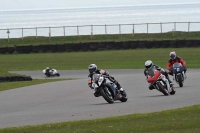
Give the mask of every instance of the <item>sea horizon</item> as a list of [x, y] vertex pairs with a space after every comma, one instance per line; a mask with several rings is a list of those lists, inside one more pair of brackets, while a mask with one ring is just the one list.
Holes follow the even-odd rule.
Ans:
[[[178, 24], [175, 28], [174, 24], [163, 25], [162, 31], [166, 32], [174, 30], [181, 31], [188, 31], [188, 27], [190, 31], [200, 31], [200, 23], [192, 24], [192, 22], [200, 22], [200, 2], [197, 3], [176, 3], [168, 4], [136, 5], [129, 5], [98, 7], [91, 7], [52, 9], [45, 9], [9, 11], [0, 11], [0, 38], [6, 38], [8, 35], [6, 30], [10, 30], [10, 37], [22, 36], [22, 28], [24, 28], [23, 36], [32, 36], [36, 35], [35, 30], [37, 28], [37, 36], [48, 36], [50, 31], [52, 36], [61, 36], [64, 34], [67, 36], [72, 35], [90, 35], [91, 33], [96, 34], [105, 34], [105, 25], [116, 25], [114, 26], [107, 27], [107, 34], [115, 34], [119, 33], [119, 25], [122, 24], [129, 24], [120, 27], [121, 29], [121, 33], [132, 33], [134, 28], [135, 33], [147, 33], [147, 27], [146, 23], [155, 23], [178, 22], [187, 22], [184, 24]], [[157, 33], [161, 31], [159, 23], [158, 25], [149, 25], [148, 33]], [[64, 29], [67, 31], [63, 34], [63, 27], [68, 27]], [[133, 24], [141, 24], [141, 23], [145, 25], [138, 25], [134, 27]], [[59, 28], [52, 28], [50, 29], [46, 27], [61, 27]], [[79, 33], [77, 33], [77, 25], [79, 28]], [[191, 21], [190, 25], [186, 24]]]

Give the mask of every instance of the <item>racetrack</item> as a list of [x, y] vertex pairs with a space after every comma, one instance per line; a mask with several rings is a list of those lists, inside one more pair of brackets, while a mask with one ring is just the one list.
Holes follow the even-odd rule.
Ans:
[[[19, 88], [0, 92], [0, 128], [19, 126], [32, 125], [77, 120], [81, 120], [117, 116], [135, 113], [141, 113], [154, 112], [171, 109], [200, 104], [200, 93], [198, 83], [199, 81], [200, 69], [187, 70], [187, 78], [182, 89], [174, 82], [176, 90], [176, 95], [166, 96], [155, 90], [149, 90], [143, 71], [138, 69], [127, 69], [125, 70], [108, 70], [110, 74], [115, 77], [126, 91], [129, 99], [124, 103], [117, 101], [113, 104], [109, 104], [101, 97], [93, 97], [93, 91], [88, 87], [87, 82], [88, 70], [61, 70], [57, 71], [62, 75], [54, 78], [76, 78], [76, 80], [70, 80], [60, 81]], [[41, 79], [45, 78], [44, 74], [40, 71], [28, 71], [14, 72], [15, 73], [29, 75], [35, 79]]]

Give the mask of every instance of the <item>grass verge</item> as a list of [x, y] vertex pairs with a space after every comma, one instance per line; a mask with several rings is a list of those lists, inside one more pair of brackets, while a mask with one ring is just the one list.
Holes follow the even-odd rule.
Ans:
[[112, 117], [101, 119], [90, 120], [86, 120], [67, 122], [57, 123], [51, 124], [47, 124], [32, 126], [17, 127], [0, 129], [0, 133], [56, 133], [166, 133], [170, 132], [177, 133], [199, 133], [200, 131], [200, 125], [199, 127], [200, 119], [200, 105], [194, 105], [194, 106], [165, 111], [143, 114], [133, 114], [117, 117]]
[[25, 81], [11, 82], [4, 82], [0, 83], [0, 91], [8, 90], [22, 87], [34, 85], [39, 84], [51, 82], [53, 82], [65, 80], [72, 80], [70, 79], [34, 79], [31, 81]]
[[4, 54], [0, 56], [0, 68], [6, 71], [11, 71], [34, 70], [42, 70], [48, 66], [54, 68], [58, 70], [80, 70], [87, 69], [88, 65], [92, 63], [96, 63], [99, 68], [106, 69], [139, 69], [144, 68], [144, 62], [149, 59], [153, 61], [155, 64], [159, 65], [164, 68], [166, 68], [166, 65], [169, 58], [169, 53], [172, 51], [176, 51], [177, 55], [183, 58], [187, 63], [187, 68], [200, 68], [200, 48], [161, 48], [157, 49], [153, 48], [154, 49], [140, 49], [118, 50], [103, 51], [87, 52], [78, 52], [54, 53], [32, 54], [22, 54], [12, 55], [14, 54], [4, 55]]

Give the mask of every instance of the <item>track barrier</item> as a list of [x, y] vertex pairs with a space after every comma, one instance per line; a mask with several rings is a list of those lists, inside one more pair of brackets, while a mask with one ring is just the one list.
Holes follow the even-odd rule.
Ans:
[[45, 44], [35, 45], [19, 46], [15, 45], [15, 46], [4, 47], [0, 47], [0, 54], [14, 54], [18, 53], [19, 54], [38, 53], [57, 52], [71, 52], [88, 51], [92, 51], [111, 50], [132, 49], [136, 49], [163, 48], [180, 48], [199, 47], [200, 45], [200, 40], [159, 40], [147, 41], [141, 40], [143, 41], [138, 40], [140, 41], [129, 41], [115, 42], [109, 41], [111, 42], [93, 42], [75, 43], [55, 44]]

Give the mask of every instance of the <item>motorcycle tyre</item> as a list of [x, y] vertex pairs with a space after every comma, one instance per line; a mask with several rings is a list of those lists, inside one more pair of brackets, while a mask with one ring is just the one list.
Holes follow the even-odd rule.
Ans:
[[48, 77], [50, 77], [50, 74], [44, 74]]
[[121, 103], [122, 102], [126, 102], [128, 99], [128, 97], [125, 91], [123, 93], [125, 94], [121, 94], [122, 96], [122, 98], [120, 98]]
[[61, 75], [58, 73], [55, 75], [58, 77]]
[[179, 84], [179, 87], [183, 87], [183, 84], [181, 75], [177, 75], [177, 79]]
[[[109, 98], [109, 94], [107, 94], [107, 92], [105, 91], [105, 89], [102, 89], [100, 91], [101, 96], [109, 103], [111, 103], [111, 104], [114, 103], [114, 99], [113, 98], [112, 95], [110, 97], [112, 97], [112, 98]], [[109, 89], [107, 89], [109, 91]]]
[[169, 94], [168, 90], [167, 90], [161, 85], [162, 84], [158, 82], [157, 85], [160, 91], [166, 96], [170, 95]]

